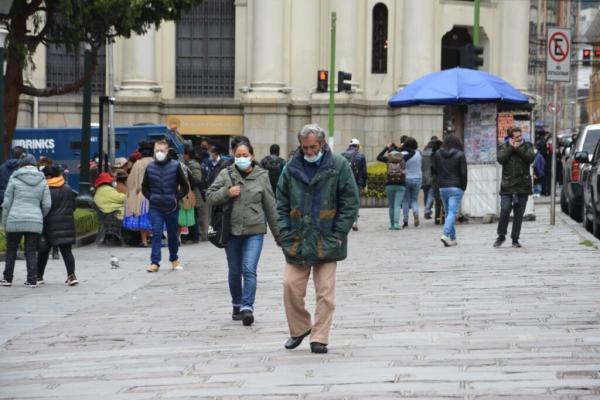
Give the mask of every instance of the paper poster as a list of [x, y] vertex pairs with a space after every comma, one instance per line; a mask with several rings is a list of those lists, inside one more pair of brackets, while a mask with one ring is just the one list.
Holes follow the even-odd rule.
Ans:
[[465, 122], [464, 139], [465, 155], [468, 163], [473, 164], [487, 164], [496, 162], [497, 136], [497, 118], [496, 104], [475, 104], [468, 106]]

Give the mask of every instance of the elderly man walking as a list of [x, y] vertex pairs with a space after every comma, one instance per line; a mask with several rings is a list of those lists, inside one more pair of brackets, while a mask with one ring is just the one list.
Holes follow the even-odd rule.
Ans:
[[[335, 304], [335, 282], [337, 262], [347, 258], [347, 236], [356, 218], [359, 207], [359, 193], [353, 174], [345, 158], [334, 154], [325, 142], [325, 132], [315, 123], [303, 127], [298, 135], [300, 147], [283, 171], [277, 186], [277, 201], [278, 227], [281, 233], [281, 246], [287, 262], [284, 272], [284, 304], [291, 337], [285, 342], [285, 348], [290, 349], [298, 347], [306, 336], [310, 335], [310, 345], [312, 353], [326, 353]], [[305, 307], [305, 295], [311, 271], [313, 275], [316, 295], [316, 308], [313, 323], [310, 314]]]

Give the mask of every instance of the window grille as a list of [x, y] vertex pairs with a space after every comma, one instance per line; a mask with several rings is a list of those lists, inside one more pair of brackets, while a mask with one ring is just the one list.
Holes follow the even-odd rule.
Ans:
[[195, 6], [186, 11], [177, 25], [176, 32], [176, 96], [181, 97], [233, 97], [234, 93], [235, 65], [235, 8], [233, 0], [205, 0], [200, 4]]
[[373, 21], [372, 44], [372, 74], [387, 74], [387, 58], [388, 36], [388, 9], [384, 4], [378, 3], [373, 9]]
[[[84, 48], [83, 44], [79, 47], [78, 54], [71, 52], [67, 52], [66, 46], [52, 44], [47, 47], [46, 68], [46, 85], [48, 88], [64, 86], [73, 83], [81, 78], [84, 74]], [[98, 60], [96, 70], [91, 80], [92, 90], [92, 94], [101, 95], [105, 93], [105, 72], [106, 68], [105, 45], [98, 50]], [[77, 93], [84, 91], [82, 86]]]

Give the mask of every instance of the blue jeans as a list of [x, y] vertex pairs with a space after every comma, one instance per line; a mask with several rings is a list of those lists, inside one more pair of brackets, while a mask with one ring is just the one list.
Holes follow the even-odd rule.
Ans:
[[231, 297], [233, 306], [239, 306], [241, 310], [253, 310], [257, 285], [257, 268], [264, 241], [264, 234], [257, 234], [253, 235], [230, 236], [229, 242], [226, 248], [226, 252], [229, 272], [228, 279]]
[[401, 185], [392, 185], [388, 184], [386, 187], [386, 192], [388, 203], [389, 213], [390, 227], [392, 227], [399, 224], [401, 206], [404, 198], [405, 192], [405, 186]]
[[154, 208], [149, 208], [149, 216], [152, 226], [152, 239], [151, 262], [153, 264], [159, 265], [161, 258], [161, 247], [163, 227], [166, 225], [167, 231], [169, 255], [169, 261], [173, 261], [178, 260], [178, 249], [179, 245], [178, 228], [178, 216], [179, 210], [177, 209], [170, 213], [166, 213]]
[[535, 183], [533, 189], [534, 194], [541, 195], [542, 193], [542, 184], [540, 183]]
[[409, 214], [409, 207], [413, 212], [414, 214], [418, 214], [418, 196], [421, 188], [422, 178], [406, 178], [406, 192], [404, 197], [403, 206], [403, 222], [408, 224]]
[[445, 221], [443, 229], [443, 234], [452, 240], [456, 240], [456, 233], [454, 225], [460, 206], [464, 191], [457, 187], [447, 187], [445, 188], [440, 188], [440, 195], [444, 206], [445, 214]]
[[432, 210], [434, 198], [433, 186], [427, 186], [422, 188], [424, 195], [424, 215], [429, 215], [429, 217], [432, 213]]

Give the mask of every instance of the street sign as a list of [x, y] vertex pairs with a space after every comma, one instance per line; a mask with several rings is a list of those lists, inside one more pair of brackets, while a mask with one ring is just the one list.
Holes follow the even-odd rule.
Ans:
[[547, 106], [547, 111], [551, 113], [560, 113], [561, 109], [560, 103], [559, 103], [555, 105], [554, 102], [549, 102]]
[[553, 28], [549, 28], [548, 31], [546, 56], [547, 78], [548, 81], [570, 81], [570, 72], [571, 32], [569, 29]]

